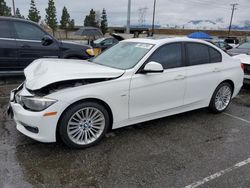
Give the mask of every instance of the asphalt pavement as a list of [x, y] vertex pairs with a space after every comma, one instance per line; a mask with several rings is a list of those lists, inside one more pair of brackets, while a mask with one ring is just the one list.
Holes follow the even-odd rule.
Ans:
[[210, 114], [207, 109], [202, 109], [131, 126], [115, 130], [107, 134], [101, 143], [91, 148], [83, 150], [72, 150], [60, 143], [45, 144], [37, 142], [24, 136], [16, 130], [14, 122], [5, 115], [10, 90], [18, 85], [24, 79], [19, 77], [11, 79], [0, 79], [0, 187], [102, 187], [106, 188], [117, 187], [121, 188], [140, 187], [221, 187], [250, 187], [250, 88], [242, 89], [239, 96], [235, 98], [226, 112], [218, 115]]

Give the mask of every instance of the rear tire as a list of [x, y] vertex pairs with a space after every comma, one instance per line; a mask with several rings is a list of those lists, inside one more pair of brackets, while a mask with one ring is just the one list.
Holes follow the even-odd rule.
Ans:
[[225, 82], [223, 83], [221, 83], [216, 89], [212, 97], [211, 102], [210, 100], [209, 110], [214, 113], [221, 113], [226, 110], [229, 105], [230, 104], [233, 93], [233, 91], [232, 87], [229, 83]]
[[84, 103], [79, 103], [72, 106], [65, 111], [59, 123], [59, 130], [60, 136], [63, 142], [68, 146], [72, 148], [80, 149], [90, 147], [96, 144], [103, 138], [107, 131], [110, 124], [109, 114], [105, 108], [101, 105], [97, 103], [93, 102], [82, 102]]

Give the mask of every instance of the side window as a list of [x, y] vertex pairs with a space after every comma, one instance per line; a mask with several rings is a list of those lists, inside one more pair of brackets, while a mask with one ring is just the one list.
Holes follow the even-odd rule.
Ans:
[[209, 49], [210, 59], [210, 63], [213, 63], [222, 62], [222, 57], [221, 53], [214, 49], [215, 48], [210, 47]]
[[33, 40], [41, 40], [45, 34], [40, 28], [32, 24], [20, 22], [14, 22], [14, 27], [16, 31], [17, 37], [18, 39]]
[[181, 67], [182, 65], [182, 44], [180, 43], [175, 43], [173, 44], [168, 44], [156, 50], [152, 56], [150, 57], [148, 61], [154, 61], [159, 63], [162, 64], [163, 68], [166, 69]]
[[189, 65], [190, 66], [194, 65], [207, 64], [210, 62], [209, 59], [209, 51], [208, 46], [202, 44], [194, 43], [188, 43], [186, 44], [187, 52], [187, 57]]
[[113, 39], [109, 38], [111, 39], [107, 39], [104, 41], [104, 45], [112, 45], [113, 43]]
[[232, 39], [225, 39], [225, 42], [230, 44], [234, 44], [234, 40]]
[[11, 34], [9, 26], [9, 23], [6, 21], [0, 21], [0, 38], [11, 38]]

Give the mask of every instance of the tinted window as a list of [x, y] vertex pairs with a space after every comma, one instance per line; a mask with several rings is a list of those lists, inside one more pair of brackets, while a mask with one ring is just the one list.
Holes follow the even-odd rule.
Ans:
[[205, 64], [209, 63], [209, 53], [208, 46], [202, 44], [192, 43], [188, 43], [186, 47], [187, 47], [187, 53], [188, 53], [187, 57], [188, 59], [189, 65], [198, 65]]
[[14, 22], [14, 26], [16, 31], [17, 37], [18, 39], [33, 40], [41, 40], [45, 34], [40, 28], [32, 24], [25, 23], [21, 22]]
[[11, 38], [10, 30], [9, 25], [7, 21], [0, 21], [0, 38]]
[[234, 39], [225, 39], [226, 44], [227, 43], [234, 44], [235, 43]]
[[111, 37], [110, 39], [106, 39], [104, 42], [104, 45], [112, 45], [113, 43], [113, 39]]
[[180, 67], [182, 66], [182, 54], [181, 50], [182, 46], [181, 43], [176, 43], [174, 44], [169, 44], [159, 48], [150, 58], [149, 61], [154, 61], [162, 64], [163, 68], [166, 69]]
[[221, 62], [222, 60], [222, 58], [221, 53], [214, 49], [210, 47], [209, 49], [210, 59], [210, 63], [212, 63]]

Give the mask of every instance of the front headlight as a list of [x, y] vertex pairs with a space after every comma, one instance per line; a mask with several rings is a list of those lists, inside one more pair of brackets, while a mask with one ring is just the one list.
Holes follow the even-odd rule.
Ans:
[[57, 100], [47, 98], [31, 97], [22, 97], [22, 99], [21, 99], [24, 106], [26, 108], [32, 111], [42, 111], [44, 110], [53, 104], [57, 102]]
[[86, 52], [88, 55], [92, 56], [96, 55], [94, 53], [94, 50], [92, 49], [87, 49]]

